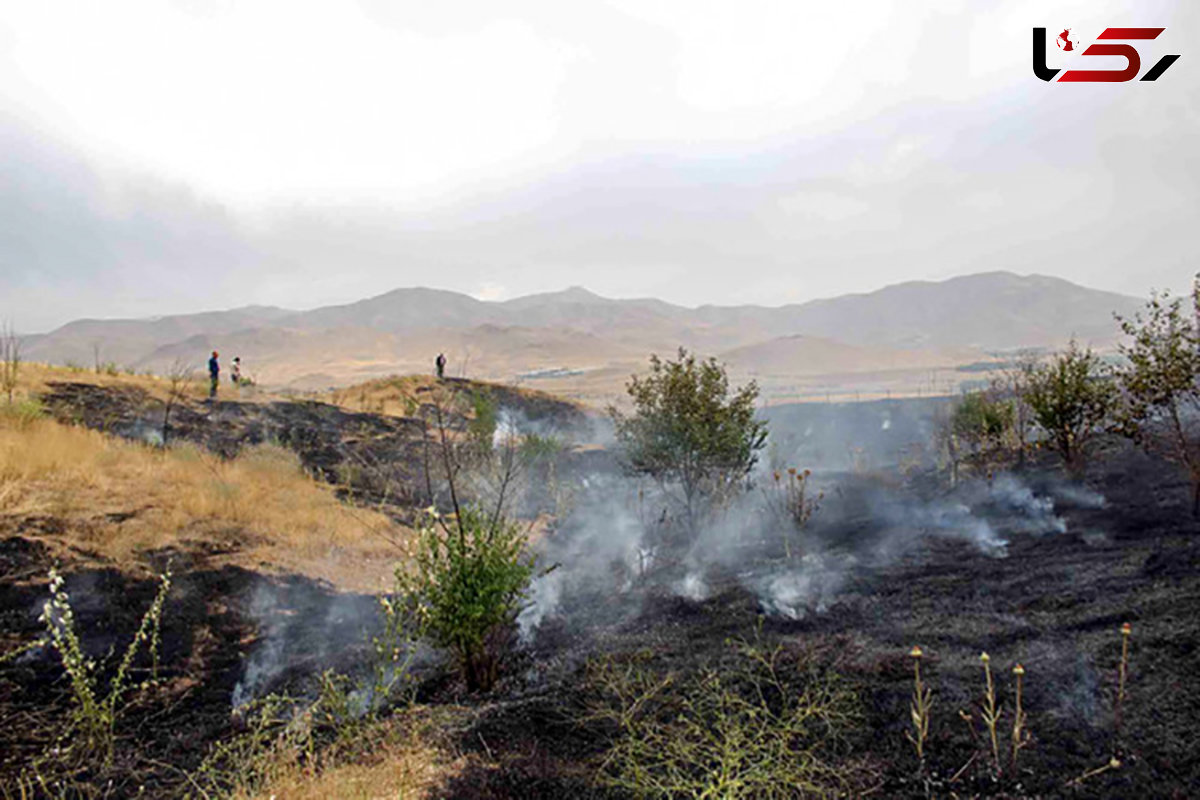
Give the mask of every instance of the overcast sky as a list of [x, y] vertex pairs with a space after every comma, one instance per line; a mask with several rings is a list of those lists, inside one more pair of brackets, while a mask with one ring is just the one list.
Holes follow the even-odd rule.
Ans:
[[[1144, 295], [1151, 287], [1185, 290], [1200, 262], [1200, 3], [943, 0], [892, 2], [567, 0], [381, 0], [14, 2], [0, 14], [0, 315], [31, 333], [80, 317], [146, 316], [261, 303], [303, 308], [355, 300], [402, 286], [427, 285], [495, 300], [579, 284], [611, 297], [654, 296], [684, 304], [778, 304], [992, 269], [1052, 274], [1099, 288]], [[1078, 51], [1108, 25], [1167, 27], [1158, 40], [1140, 45], [1145, 70], [1166, 52], [1181, 59], [1155, 83], [1057, 84], [1037, 80], [1030, 69], [1031, 27], [1071, 28], [1079, 46], [1069, 55], [1050, 43], [1050, 66], [1080, 67]], [[1122, 60], [1088, 57], [1091, 68], [1119, 67]]]

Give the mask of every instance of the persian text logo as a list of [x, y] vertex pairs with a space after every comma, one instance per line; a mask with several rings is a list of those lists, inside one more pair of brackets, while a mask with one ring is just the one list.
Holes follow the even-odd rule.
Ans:
[[[1097, 42], [1082, 50], [1082, 56], [1116, 56], [1126, 59], [1126, 67], [1122, 69], [1090, 70], [1067, 70], [1056, 82], [1123, 82], [1133, 80], [1141, 70], [1141, 57], [1136, 47], [1130, 44], [1109, 42], [1147, 41], [1157, 38], [1166, 28], [1119, 28], [1109, 27], [1100, 34]], [[1046, 62], [1046, 28], [1033, 28], [1033, 71], [1038, 78], [1049, 83], [1061, 70], [1048, 68]], [[1155, 81], [1178, 59], [1180, 55], [1165, 55], [1141, 77], [1140, 81]], [[1057, 47], [1064, 52], [1078, 50], [1078, 41], [1074, 40], [1070, 29], [1064, 29], [1056, 38]]]

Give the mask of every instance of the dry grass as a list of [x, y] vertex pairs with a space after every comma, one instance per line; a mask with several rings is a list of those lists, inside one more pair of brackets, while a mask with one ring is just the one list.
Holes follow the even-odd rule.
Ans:
[[330, 489], [305, 475], [294, 453], [266, 445], [227, 462], [188, 445], [162, 451], [45, 419], [0, 414], [0, 518], [54, 518], [62, 541], [120, 563], [148, 550], [202, 541], [232, 552], [225, 559], [257, 568], [266, 566], [322, 578], [346, 588], [379, 589], [400, 552], [393, 543], [407, 540], [409, 533], [382, 515], [342, 504]]
[[[122, 372], [111, 374], [104, 372], [97, 373], [94, 369], [70, 368], [27, 362], [20, 365], [17, 397], [33, 397], [48, 391], [47, 383], [68, 381], [107, 386], [138, 387], [160, 400], [166, 398], [169, 385], [167, 381], [159, 377], [143, 374], [132, 375]], [[199, 380], [193, 380], [189, 396], [199, 400], [207, 394]], [[198, 370], [195, 377], [201, 377]]]
[[414, 707], [387, 718], [364, 723], [342, 732], [340, 740], [327, 748], [298, 758], [307, 749], [278, 746], [258, 754], [254, 769], [261, 777], [232, 788], [229, 793], [232, 800], [323, 800], [329, 798], [352, 800], [410, 800], [439, 796], [443, 786], [477, 757], [458, 754], [443, 734], [444, 729], [460, 726], [464, 721], [462, 707]]
[[397, 416], [413, 416], [420, 407], [421, 399], [417, 390], [427, 390], [438, 383], [433, 376], [410, 375], [379, 379], [331, 391], [328, 396], [328, 401], [349, 410]]
[[396, 798], [413, 799], [427, 797], [440, 782], [445, 769], [437, 751], [421, 742], [414, 741], [406, 744], [383, 748], [377, 751], [369, 762], [344, 764], [328, 768], [317, 773], [294, 764], [280, 770], [266, 789], [256, 794], [233, 794], [234, 800], [283, 800], [324, 800], [329, 797], [350, 800], [392, 800]]
[[416, 415], [422, 403], [433, 402], [438, 390], [444, 391], [455, 387], [472, 389], [492, 387], [533, 402], [549, 399], [561, 403], [573, 403], [569, 396], [548, 393], [535, 389], [480, 380], [472, 380], [465, 386], [448, 379], [444, 382], [431, 375], [412, 374], [380, 378], [316, 394], [319, 399], [352, 411], [406, 417]]

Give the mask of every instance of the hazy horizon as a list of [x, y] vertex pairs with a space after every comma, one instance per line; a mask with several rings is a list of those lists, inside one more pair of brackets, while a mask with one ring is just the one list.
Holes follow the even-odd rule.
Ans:
[[[528, 0], [505, 6], [458, 0], [432, 6], [383, 1], [236, 4], [226, 0], [143, 1], [117, 6], [67, 2], [18, 5], [0, 18], [0, 316], [26, 332], [45, 332], [76, 318], [140, 318], [257, 305], [302, 309], [352, 302], [405, 286], [428, 285], [485, 299], [505, 299], [581, 286], [610, 298], [652, 297], [683, 306], [799, 303], [903, 283], [1001, 270], [1058, 277], [1092, 288], [1143, 297], [1151, 288], [1187, 291], [1194, 271], [1200, 203], [1200, 87], [1190, 48], [1200, 37], [1200, 7], [1182, 2], [1009, 3], [982, 8], [965, 0], [813, 6], [774, 2], [695, 4], [622, 0], [578, 6]], [[1144, 64], [1166, 52], [1183, 56], [1158, 82], [1063, 85], [1036, 80], [1029, 67], [1031, 27], [1069, 27], [1085, 42], [1111, 24], [1166, 26], [1160, 39], [1143, 44]], [[1054, 67], [1076, 58], [1050, 48]]]

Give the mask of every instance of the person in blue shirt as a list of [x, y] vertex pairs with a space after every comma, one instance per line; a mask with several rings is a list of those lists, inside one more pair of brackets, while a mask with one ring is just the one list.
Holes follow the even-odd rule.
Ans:
[[210, 378], [210, 399], [215, 398], [218, 390], [220, 369], [218, 358], [218, 352], [214, 350], [208, 362], [208, 366]]

